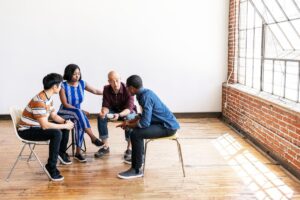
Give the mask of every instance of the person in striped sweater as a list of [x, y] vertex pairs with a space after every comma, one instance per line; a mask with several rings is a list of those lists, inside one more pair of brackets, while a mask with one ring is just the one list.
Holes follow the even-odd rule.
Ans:
[[[18, 125], [18, 133], [20, 137], [26, 140], [41, 141], [50, 140], [49, 147], [49, 156], [47, 164], [43, 167], [46, 173], [52, 181], [60, 181], [64, 179], [64, 178], [60, 173], [56, 166], [57, 161], [59, 152], [64, 152], [66, 148], [69, 137], [69, 132], [74, 126], [73, 122], [67, 121], [58, 115], [57, 114], [53, 106], [53, 101], [52, 96], [59, 93], [61, 86], [63, 80], [61, 75], [54, 73], [46, 75], [43, 79], [43, 83], [44, 89], [32, 98], [24, 110], [22, 114], [21, 119]], [[54, 122], [49, 122], [49, 115], [51, 118]]]

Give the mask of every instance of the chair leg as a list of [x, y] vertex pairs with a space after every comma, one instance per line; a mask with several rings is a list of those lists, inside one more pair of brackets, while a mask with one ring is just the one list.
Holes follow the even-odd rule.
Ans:
[[11, 169], [7, 177], [6, 176], [6, 181], [8, 181], [17, 163], [21, 157], [23, 152], [26, 145], [26, 144], [25, 142], [18, 156]]
[[72, 156], [74, 157], [75, 143], [75, 139], [74, 135], [75, 133], [73, 129], [71, 131], [71, 144], [69, 144], [65, 151], [66, 153], [67, 151], [70, 147], [72, 147]]
[[146, 159], [147, 147], [148, 143], [152, 140], [149, 140], [145, 142], [145, 146], [144, 155], [144, 160], [143, 171], [143, 175], [145, 173]]
[[76, 138], [75, 132], [76, 131], [72, 130], [72, 144], [71, 142], [72, 146], [72, 155], [74, 158], [75, 153], [74, 155], [75, 149], [75, 139], [76, 141], [75, 136]]
[[33, 154], [38, 161], [44, 172], [44, 167], [42, 163], [35, 152], [33, 148], [29, 145], [29, 147], [31, 151], [32, 154], [33, 152]]
[[[31, 152], [27, 160], [28, 163], [32, 158], [32, 152]], [[36, 144], [33, 144], [33, 151], [35, 148]], [[32, 144], [27, 144], [30, 146]]]
[[185, 176], [185, 172], [183, 158], [181, 148], [181, 146], [178, 140], [179, 139], [175, 139], [177, 143], [178, 150], [179, 156], [181, 163], [183, 174], [184, 178]]
[[86, 152], [86, 143], [84, 137], [83, 140], [83, 145], [85, 147], [80, 149], [84, 152]]

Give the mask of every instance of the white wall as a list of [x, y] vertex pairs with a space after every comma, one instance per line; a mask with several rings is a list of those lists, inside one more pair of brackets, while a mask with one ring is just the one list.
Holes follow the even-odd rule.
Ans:
[[[42, 78], [48, 73], [52, 72], [63, 73], [64, 67], [70, 63], [77, 63], [81, 68], [83, 79], [92, 85], [100, 87], [107, 83], [107, 72], [113, 68], [121, 73], [124, 82], [129, 75], [138, 74], [144, 79], [144, 86], [154, 90], [169, 107], [174, 112], [216, 112], [221, 111], [221, 83], [226, 80], [227, 62], [228, 0], [100, 0], [0, 0], [0, 88], [1, 92], [0, 101], [0, 114], [7, 114], [9, 105], [16, 105], [25, 106], [32, 96], [42, 90]], [[83, 107], [94, 114], [100, 109], [102, 97], [88, 94]], [[55, 104], [60, 105], [57, 97]]]

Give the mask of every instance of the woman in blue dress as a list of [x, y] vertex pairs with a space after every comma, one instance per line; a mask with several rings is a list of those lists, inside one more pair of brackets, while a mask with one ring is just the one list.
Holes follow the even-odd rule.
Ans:
[[81, 149], [83, 142], [85, 132], [90, 136], [92, 143], [98, 146], [102, 146], [103, 142], [96, 138], [92, 131], [89, 121], [87, 117], [89, 114], [88, 112], [81, 109], [81, 104], [84, 99], [84, 92], [85, 90], [97, 95], [101, 95], [103, 94], [102, 90], [97, 89], [91, 86], [87, 83], [81, 79], [81, 74], [79, 66], [74, 64], [69, 64], [65, 69], [63, 78], [67, 81], [63, 81], [62, 88], [59, 94], [62, 103], [58, 112], [58, 114], [66, 120], [70, 119], [70, 120], [74, 122], [75, 133], [76, 149], [76, 153], [74, 157], [76, 159], [80, 162], [86, 162], [86, 158], [83, 157], [81, 153]]

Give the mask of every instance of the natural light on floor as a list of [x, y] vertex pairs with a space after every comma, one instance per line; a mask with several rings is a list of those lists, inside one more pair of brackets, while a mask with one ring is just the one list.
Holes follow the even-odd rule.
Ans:
[[235, 138], [228, 134], [224, 134], [213, 141], [214, 145], [219, 152], [232, 168], [236, 171], [238, 175], [247, 187], [249, 189], [254, 192], [257, 199], [290, 199], [293, 195], [294, 191], [289, 187], [275, 174], [264, 164], [257, 159], [254, 155], [243, 147]]

